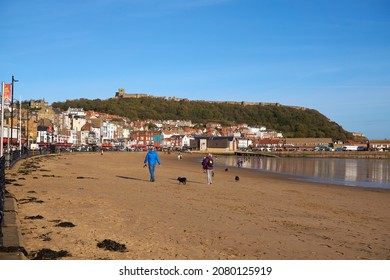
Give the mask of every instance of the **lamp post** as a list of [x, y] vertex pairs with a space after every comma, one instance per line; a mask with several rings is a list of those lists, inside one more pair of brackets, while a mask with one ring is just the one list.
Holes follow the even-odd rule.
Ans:
[[17, 130], [18, 134], [18, 136], [17, 138], [19, 142], [19, 157], [21, 157], [22, 151], [22, 120], [22, 104], [21, 99], [20, 97], [19, 106], [19, 129]]
[[25, 138], [27, 142], [27, 152], [30, 147], [29, 136], [29, 113], [30, 109], [28, 106], [27, 110], [26, 115], [27, 113], [26, 125], [26, 129]]
[[[19, 81], [14, 78], [14, 75], [12, 75], [12, 79], [11, 96], [10, 106], [11, 110], [11, 133], [10, 137], [11, 143], [12, 145], [13, 133], [13, 105], [14, 89], [14, 82], [18, 82]], [[11, 149], [12, 151], [12, 148]]]

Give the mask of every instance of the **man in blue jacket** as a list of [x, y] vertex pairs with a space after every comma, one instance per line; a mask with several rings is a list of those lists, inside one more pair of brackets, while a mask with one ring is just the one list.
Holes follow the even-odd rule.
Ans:
[[144, 167], [146, 167], [148, 165], [150, 176], [150, 181], [153, 182], [155, 181], [154, 170], [155, 172], [156, 163], [161, 164], [159, 157], [153, 146], [152, 146], [146, 155], [144, 162]]

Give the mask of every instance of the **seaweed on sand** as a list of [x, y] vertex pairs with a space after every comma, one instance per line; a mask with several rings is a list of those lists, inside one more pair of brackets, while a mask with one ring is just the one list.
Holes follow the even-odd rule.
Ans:
[[97, 243], [97, 247], [106, 249], [107, 250], [112, 251], [116, 251], [125, 252], [126, 250], [126, 246], [123, 244], [121, 244], [109, 239], [106, 239], [101, 242], [99, 242]]
[[33, 257], [32, 260], [55, 260], [59, 258], [70, 256], [69, 252], [65, 250], [55, 251], [50, 249], [44, 248], [35, 253], [33, 253]]
[[75, 225], [73, 223], [69, 222], [62, 222], [56, 225], [58, 227], [75, 227]]
[[35, 215], [37, 216], [25, 216], [24, 219], [32, 219], [30, 220], [39, 219], [43, 219], [44, 217], [40, 215]]

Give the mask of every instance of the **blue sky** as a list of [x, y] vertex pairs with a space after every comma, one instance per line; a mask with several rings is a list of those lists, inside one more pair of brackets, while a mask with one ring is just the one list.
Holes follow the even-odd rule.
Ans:
[[10, 82], [12, 74], [20, 81], [15, 84], [14, 98], [25, 100], [44, 98], [49, 103], [81, 98], [94, 99], [107, 99], [113, 97], [118, 88], [125, 88], [128, 93], [146, 93], [156, 96], [178, 97], [200, 100], [272, 102], [316, 109], [351, 132], [362, 132], [370, 139], [390, 139], [390, 1], [382, 0], [184, 0], [18, 0], [9, 1], [0, 0], [2, 19], [0, 23], [0, 81]]

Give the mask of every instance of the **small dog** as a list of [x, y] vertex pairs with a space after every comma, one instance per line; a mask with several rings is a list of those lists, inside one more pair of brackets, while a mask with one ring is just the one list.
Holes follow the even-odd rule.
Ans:
[[177, 179], [179, 182], [179, 186], [182, 182], [183, 185], [186, 185], [187, 179], [186, 177], [178, 177]]
[[225, 171], [226, 173], [228, 170], [228, 168], [226, 168]]
[[240, 180], [239, 176], [235, 176], [235, 180], [236, 182]]

